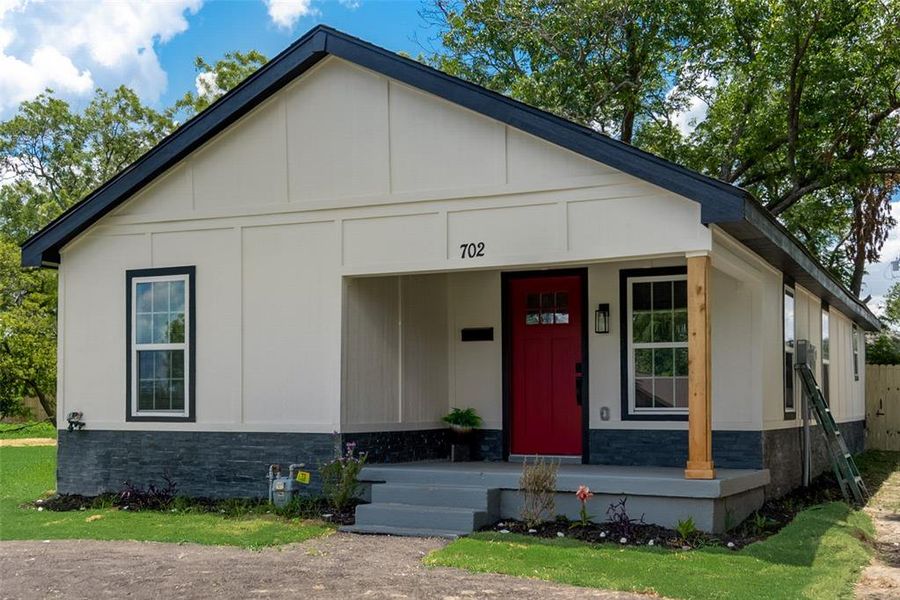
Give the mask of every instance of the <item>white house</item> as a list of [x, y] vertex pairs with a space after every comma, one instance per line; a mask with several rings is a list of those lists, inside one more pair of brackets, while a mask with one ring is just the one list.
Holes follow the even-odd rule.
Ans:
[[[568, 463], [619, 466], [618, 475], [664, 473], [656, 498], [676, 488], [704, 497], [741, 496], [750, 511], [768, 494], [780, 494], [799, 484], [803, 467], [801, 398], [792, 367], [794, 340], [806, 339], [821, 349], [817, 374], [851, 447], [862, 449], [864, 418], [863, 330], [878, 329], [877, 318], [836, 280], [747, 192], [323, 26], [316, 27], [240, 85], [22, 245], [23, 264], [59, 269], [59, 423], [69, 411], [83, 411], [86, 429], [59, 435], [58, 492], [90, 494], [118, 488], [125, 479], [143, 483], [169, 473], [184, 493], [212, 496], [264, 496], [267, 464], [297, 462], [313, 466], [332, 457], [339, 442], [355, 441], [374, 463], [447, 458], [448, 437], [440, 419], [452, 407], [475, 407], [484, 420], [477, 459], [502, 462], [533, 454], [560, 456]], [[608, 493], [635, 493], [621, 479]], [[722, 527], [719, 514], [708, 518], [709, 528]]]

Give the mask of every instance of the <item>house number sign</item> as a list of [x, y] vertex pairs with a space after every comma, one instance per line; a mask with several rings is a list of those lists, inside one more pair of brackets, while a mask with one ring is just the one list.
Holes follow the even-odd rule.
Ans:
[[473, 242], [460, 244], [461, 255], [461, 259], [480, 257], [484, 257], [485, 243], [486, 242], [481, 241], [477, 242]]

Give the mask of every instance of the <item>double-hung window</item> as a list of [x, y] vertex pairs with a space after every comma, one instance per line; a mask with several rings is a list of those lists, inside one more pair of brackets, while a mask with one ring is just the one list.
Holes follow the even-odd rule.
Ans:
[[127, 271], [127, 284], [128, 386], [127, 420], [161, 420], [194, 421], [194, 387], [193, 374], [194, 352], [194, 266]]
[[623, 331], [627, 341], [624, 348], [626, 355], [628, 413], [632, 415], [685, 415], [688, 407], [688, 354], [686, 274], [679, 268], [678, 273], [640, 276], [624, 276], [626, 321]]
[[823, 303], [821, 314], [821, 375], [822, 379], [821, 384], [821, 389], [826, 400], [830, 402], [830, 318], [829, 307]]
[[784, 349], [783, 357], [784, 367], [784, 407], [785, 419], [794, 419], [796, 415], [795, 380], [794, 363], [795, 343], [796, 336], [795, 331], [795, 302], [794, 291], [792, 287], [785, 285], [783, 296], [783, 315]]

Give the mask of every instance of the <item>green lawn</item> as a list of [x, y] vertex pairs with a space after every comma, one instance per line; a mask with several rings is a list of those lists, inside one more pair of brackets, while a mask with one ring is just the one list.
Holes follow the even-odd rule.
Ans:
[[57, 431], [55, 426], [48, 422], [33, 422], [29, 423], [0, 423], [0, 439], [37, 438], [57, 438]]
[[[588, 587], [653, 593], [674, 598], [708, 598], [827, 599], [852, 597], [853, 587], [861, 571], [869, 562], [872, 552], [870, 540], [874, 533], [869, 516], [842, 503], [831, 503], [806, 509], [776, 535], [737, 551], [711, 547], [685, 552], [654, 548], [621, 547], [614, 544], [592, 545], [569, 539], [543, 539], [511, 534], [481, 533], [461, 539], [425, 558], [426, 564], [529, 577]], [[900, 453], [870, 451], [859, 457], [858, 462], [876, 505], [892, 510], [900, 510]]]
[[0, 447], [0, 540], [42, 539], [85, 539], [183, 542], [258, 547], [301, 541], [329, 533], [332, 529], [318, 522], [289, 520], [273, 515], [249, 515], [245, 517], [228, 518], [214, 514], [191, 513], [128, 512], [110, 509], [64, 512], [38, 511], [32, 508], [20, 508], [21, 503], [33, 500], [53, 490], [56, 464], [56, 447]]
[[776, 535], [738, 551], [710, 547], [686, 552], [649, 548], [619, 547], [613, 544], [591, 545], [572, 540], [545, 540], [510, 534], [480, 533], [460, 540], [426, 557], [426, 564], [530, 577], [587, 587], [654, 593], [673, 598], [756, 598], [779, 599], [849, 597], [859, 573], [870, 560], [871, 550], [859, 538], [872, 534], [870, 521], [863, 513], [849, 510], [843, 503], [832, 503], [804, 511], [789, 525]]

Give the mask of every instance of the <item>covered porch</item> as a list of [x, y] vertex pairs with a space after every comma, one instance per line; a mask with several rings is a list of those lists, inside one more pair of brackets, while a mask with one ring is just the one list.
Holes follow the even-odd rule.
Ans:
[[[371, 503], [357, 508], [356, 532], [421, 534], [425, 531], [445, 535], [467, 533], [505, 518], [519, 519], [522, 503], [519, 480], [522, 474], [522, 465], [511, 462], [478, 462], [457, 463], [435, 462], [368, 465], [360, 474]], [[698, 529], [711, 532], [721, 532], [743, 520], [762, 504], [764, 498], [763, 487], [769, 483], [769, 472], [763, 469], [719, 469], [714, 480], [687, 480], [682, 468], [560, 464], [558, 470], [555, 513], [578, 519], [580, 505], [574, 493], [582, 484], [587, 486], [596, 494], [590, 501], [589, 511], [598, 522], [604, 520], [608, 505], [627, 497], [627, 512], [630, 517], [673, 529], [679, 520], [693, 518]]]
[[[662, 429], [659, 443], [679, 437], [674, 446], [685, 451], [681, 464], [681, 479], [714, 480], [713, 449], [710, 289], [711, 263], [708, 252], [671, 257], [525, 269], [471, 270], [423, 274], [350, 277], [344, 279], [341, 429], [344, 439], [357, 441], [377, 462], [406, 462], [447, 457], [435, 448], [447, 446], [447, 433], [441, 418], [453, 407], [474, 407], [483, 419], [473, 457], [480, 460], [501, 461], [537, 454], [564, 458], [564, 462], [623, 464], [672, 467], [671, 457], [662, 463], [648, 451], [647, 434]], [[663, 341], [647, 339], [640, 350], [625, 340], [640, 339], [631, 324], [641, 310], [648, 321], [664, 315], [669, 337]], [[666, 301], [642, 308], [635, 299], [638, 285], [666, 291]], [[721, 307], [740, 292], [723, 286]], [[631, 439], [637, 457], [621, 458]], [[730, 424], [729, 438], [737, 439], [741, 427]], [[668, 360], [651, 359], [647, 368], [644, 356], [668, 355]], [[749, 464], [733, 461], [725, 467], [745, 467]]]

